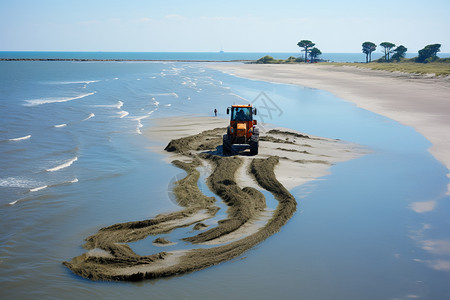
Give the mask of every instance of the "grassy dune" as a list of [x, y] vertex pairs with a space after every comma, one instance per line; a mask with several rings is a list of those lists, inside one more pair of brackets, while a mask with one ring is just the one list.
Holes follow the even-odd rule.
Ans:
[[399, 72], [421, 74], [433, 74], [436, 76], [446, 76], [450, 75], [450, 63], [428, 63], [426, 64], [410, 62], [398, 63], [381, 63], [374, 62], [370, 63], [323, 63], [326, 64], [341, 66], [352, 66], [360, 68], [364, 68], [376, 70], [383, 70], [393, 72]]

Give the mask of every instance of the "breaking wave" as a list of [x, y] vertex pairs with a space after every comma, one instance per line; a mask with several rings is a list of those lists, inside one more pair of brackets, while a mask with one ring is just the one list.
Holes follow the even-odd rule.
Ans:
[[98, 82], [101, 80], [87, 80], [85, 81], [62, 81], [50, 82], [50, 84], [64, 84], [62, 85], [67, 84], [88, 84]]
[[153, 96], [152, 99], [150, 100], [152, 100], [154, 105], [157, 106], [161, 103], [157, 101], [156, 100]]
[[128, 115], [129, 115], [129, 112], [121, 110], [122, 111], [120, 111], [116, 114], [119, 114], [119, 118], [123, 118]]
[[92, 105], [92, 107], [96, 107], [111, 108], [115, 108], [120, 109], [123, 105], [124, 103], [122, 101], [118, 101], [117, 104], [107, 105]]
[[15, 138], [8, 139], [7, 141], [17, 141], [26, 140], [31, 138], [31, 135], [28, 135], [26, 136]]
[[90, 93], [82, 94], [75, 97], [55, 98], [44, 98], [29, 100], [25, 100], [25, 102], [24, 106], [35, 106], [44, 104], [57, 103], [66, 102], [83, 98], [94, 94], [97, 92], [92, 92]]
[[[74, 180], [67, 181], [60, 183], [52, 184], [41, 186], [36, 187], [34, 188], [30, 188], [28, 192], [30, 193], [35, 192], [49, 188], [59, 186], [67, 185], [72, 184], [78, 182], [78, 179], [76, 178], [72, 179]], [[19, 199], [18, 199], [14, 201], [7, 203], [12, 206], [19, 202], [28, 201], [26, 200], [36, 199], [33, 197], [27, 197]]]
[[83, 121], [89, 120], [90, 119], [96, 116], [95, 115], [94, 113], [90, 113], [88, 117], [82, 120]]
[[169, 93], [155, 93], [150, 95], [155, 96], [171, 96], [177, 98], [179, 97], [177, 93], [173, 92]]
[[132, 119], [138, 122], [137, 126], [136, 131], [138, 134], [142, 134], [141, 130], [140, 130], [143, 126], [142, 122], [140, 121], [147, 118], [148, 118], [153, 111], [151, 111], [151, 112], [144, 116], [139, 117]]
[[37, 188], [32, 188], [28, 191], [31, 192], [35, 192], [41, 190], [42, 190], [48, 187], [48, 185], [43, 185], [45, 186], [35, 187]]
[[65, 127], [68, 125], [64, 123], [65, 124], [61, 124], [55, 125], [52, 127], [58, 128]]
[[47, 172], [54, 172], [70, 166], [76, 161], [78, 160], [78, 157], [75, 157], [67, 161], [62, 164], [55, 167], [46, 169]]

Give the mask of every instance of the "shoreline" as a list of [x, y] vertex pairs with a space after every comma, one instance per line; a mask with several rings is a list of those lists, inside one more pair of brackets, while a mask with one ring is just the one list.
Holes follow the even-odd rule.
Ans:
[[[327, 175], [330, 174], [329, 167], [337, 163], [357, 158], [366, 154], [370, 153], [370, 150], [359, 145], [331, 139], [330, 138], [313, 136], [306, 133], [309, 138], [301, 146], [306, 152], [302, 154], [295, 151], [290, 151], [293, 145], [289, 142], [283, 143], [279, 141], [266, 140], [262, 137], [260, 143], [260, 151], [257, 157], [262, 157], [267, 158], [275, 155], [283, 158], [276, 167], [274, 171], [277, 178], [288, 190]], [[162, 149], [172, 140], [199, 134], [204, 130], [203, 124], [208, 124], [213, 128], [223, 128], [224, 133], [229, 122], [228, 119], [217, 117], [207, 117], [193, 116], [191, 117], [174, 117], [158, 118], [153, 120], [153, 125], [144, 131], [144, 135], [155, 144], [149, 148], [153, 151], [164, 155], [163, 160], [169, 163], [175, 158], [179, 158], [178, 155], [172, 154], [170, 155]], [[245, 172], [245, 168], [239, 168], [237, 175], [240, 183], [244, 186], [250, 186], [255, 187], [254, 183]], [[300, 133], [292, 129], [266, 124], [267, 131], [278, 131]], [[299, 161], [302, 160], [310, 160], [316, 163], [309, 163], [307, 168], [302, 164], [293, 164], [292, 161]], [[245, 166], [252, 157], [245, 154], [242, 156]], [[292, 138], [288, 135], [283, 135], [283, 139]], [[261, 135], [266, 135], [266, 133], [261, 133]]]
[[[291, 84], [328, 91], [340, 98], [353, 103], [359, 107], [387, 117], [400, 123], [412, 127], [426, 138], [432, 144], [428, 150], [435, 158], [447, 167], [447, 177], [450, 177], [450, 117], [450, 77], [436, 78], [424, 75], [410, 74], [396, 72], [378, 71], [345, 66], [317, 65], [269, 65], [247, 64], [232, 65], [216, 64], [208, 67], [239, 77], [285, 84]], [[450, 185], [447, 194], [450, 194]]]
[[[294, 131], [281, 128], [269, 130], [260, 137], [259, 155], [252, 156], [245, 152], [236, 150], [239, 155], [229, 156], [222, 153], [222, 137], [227, 127], [204, 130], [203, 124], [226, 125], [226, 120], [212, 117], [181, 117], [158, 119], [153, 122], [157, 124], [146, 130], [146, 137], [160, 145], [157, 150], [161, 151], [161, 143], [171, 139], [164, 149], [171, 164], [185, 171], [187, 175], [174, 183], [173, 193], [181, 210], [155, 216], [151, 219], [116, 224], [102, 228], [95, 234], [87, 238], [83, 246], [88, 252], [62, 263], [75, 274], [93, 280], [133, 281], [173, 276], [200, 270], [236, 258], [279, 231], [296, 212], [297, 201], [287, 188], [296, 186], [325, 175], [332, 164], [357, 158], [366, 153], [359, 146], [338, 140], [309, 136]], [[163, 251], [142, 256], [135, 253], [129, 243], [149, 238]], [[200, 171], [206, 168], [210, 174], [205, 181], [214, 196], [206, 196], [199, 187]], [[167, 247], [181, 241], [191, 243], [191, 249], [181, 250]], [[171, 236], [172, 231], [187, 227], [192, 229], [182, 238]], [[275, 208], [269, 206], [262, 190], [269, 192], [278, 203]], [[226, 215], [215, 218], [222, 205]], [[210, 246], [205, 248], [197, 245]]]
[[186, 62], [219, 63], [234, 63], [238, 62], [243, 63], [247, 62], [251, 62], [254, 60], [199, 60], [177, 59], [94, 59], [88, 58], [90, 59], [78, 58], [0, 58], [0, 61], [58, 61], [62, 62], [66, 61], [73, 62]]

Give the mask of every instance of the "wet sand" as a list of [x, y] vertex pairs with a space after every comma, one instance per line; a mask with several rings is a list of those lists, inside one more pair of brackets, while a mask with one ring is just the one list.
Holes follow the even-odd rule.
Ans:
[[[336, 140], [315, 137], [285, 129], [273, 129], [261, 134], [260, 155], [252, 156], [246, 151], [239, 151], [238, 155], [230, 156], [222, 156], [222, 136], [226, 131], [225, 127], [202, 131], [204, 124], [227, 125], [227, 120], [215, 118], [168, 118], [155, 121], [155, 125], [145, 133], [156, 145], [153, 149], [159, 150], [164, 149], [166, 156], [172, 164], [186, 172], [186, 177], [174, 183], [174, 192], [181, 211], [158, 215], [151, 219], [117, 224], [100, 229], [97, 233], [87, 238], [83, 247], [89, 251], [81, 255], [63, 263], [77, 275], [94, 280], [126, 280], [131, 281], [172, 276], [206, 268], [234, 258], [242, 254], [281, 229], [296, 211], [297, 202], [286, 187], [293, 187], [326, 174], [328, 167], [338, 162], [356, 158], [368, 151], [355, 145]], [[167, 238], [167, 234], [178, 228], [192, 228], [191, 233], [180, 240], [184, 243], [189, 242], [193, 247], [188, 250], [163, 251], [143, 256], [135, 254], [128, 243], [136, 241], [152, 236], [153, 243], [163, 250], [164, 246], [175, 245], [178, 241]], [[201, 192], [198, 186], [201, 166], [208, 166], [211, 171], [207, 180], [208, 187], [216, 196], [210, 198]], [[227, 207], [226, 216], [214, 225], [208, 227], [204, 222], [215, 217], [218, 211], [217, 201], [223, 201]], [[268, 190], [278, 202], [276, 209], [268, 210], [265, 197], [259, 190]], [[209, 245], [209, 248], [195, 248], [198, 244]], [[255, 226], [262, 219], [263, 225]], [[166, 143], [169, 138], [171, 139], [165, 147], [161, 145]]]
[[[337, 66], [316, 64], [274, 65], [244, 64], [215, 64], [210, 67], [241, 77], [273, 82], [299, 85], [328, 91], [343, 99], [350, 101], [363, 108], [387, 117], [414, 128], [432, 143], [429, 150], [433, 156], [444, 164], [448, 170], [448, 177], [450, 177], [450, 77], [436, 77], [429, 75], [408, 74], [397, 72], [378, 71], [345, 66]], [[450, 195], [450, 182], [447, 189]]]

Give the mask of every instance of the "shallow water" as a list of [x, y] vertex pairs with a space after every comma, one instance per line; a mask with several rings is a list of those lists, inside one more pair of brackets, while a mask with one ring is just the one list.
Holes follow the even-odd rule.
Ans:
[[[430, 143], [411, 128], [361, 109], [320, 90], [241, 79], [226, 75], [195, 63], [142, 63], [0, 62], [0, 243], [0, 283], [2, 298], [112, 298], [125, 297], [161, 299], [171, 298], [192, 299], [272, 299], [276, 297], [316, 299], [406, 299], [417, 295], [423, 299], [444, 299], [450, 296], [449, 196], [445, 196], [447, 182], [446, 169], [427, 152]], [[152, 145], [141, 133], [150, 126], [152, 118], [183, 115], [212, 115], [214, 107], [219, 110], [219, 117], [224, 117], [227, 105], [243, 102], [243, 97], [258, 107], [260, 125], [270, 123], [315, 135], [351, 141], [368, 147], [373, 153], [361, 158], [333, 166], [331, 175], [291, 190], [299, 202], [298, 211], [282, 230], [239, 258], [205, 270], [174, 278], [137, 283], [115, 283], [93, 282], [76, 277], [60, 263], [83, 253], [83, 239], [96, 232], [99, 228], [121, 222], [139, 220], [177, 209], [168, 192], [169, 182], [182, 171], [162, 161], [162, 155], [151, 152], [148, 147]], [[415, 202], [428, 202], [428, 209], [410, 209]], [[262, 91], [268, 99], [256, 98]]]

